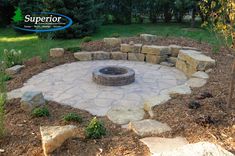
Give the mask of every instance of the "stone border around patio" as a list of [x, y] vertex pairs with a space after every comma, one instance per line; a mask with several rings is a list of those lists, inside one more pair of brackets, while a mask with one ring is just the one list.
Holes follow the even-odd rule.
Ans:
[[[165, 103], [173, 97], [180, 94], [191, 94], [191, 88], [201, 87], [206, 84], [209, 77], [207, 71], [216, 66], [215, 60], [203, 54], [199, 49], [192, 47], [185, 47], [177, 45], [161, 46], [156, 45], [152, 45], [136, 44], [132, 41], [128, 44], [123, 44], [121, 38], [104, 38], [104, 42], [106, 46], [112, 47], [119, 46], [121, 51], [111, 52], [99, 51], [91, 52], [83, 51], [74, 53], [75, 58], [80, 61], [105, 60], [111, 59], [115, 60], [119, 60], [140, 61], [149, 63], [154, 64], [159, 64], [170, 67], [175, 67], [183, 72], [189, 78], [187, 82], [183, 85], [175, 87], [170, 89], [164, 90], [158, 96], [147, 99], [144, 103], [144, 110], [148, 112], [151, 117], [153, 116], [152, 109], [154, 106]], [[142, 34], [140, 38], [144, 41], [149, 40], [154, 40], [158, 37], [156, 35], [146, 34]], [[112, 116], [107, 115], [114, 123], [123, 124], [123, 121], [115, 122], [117, 119]]]

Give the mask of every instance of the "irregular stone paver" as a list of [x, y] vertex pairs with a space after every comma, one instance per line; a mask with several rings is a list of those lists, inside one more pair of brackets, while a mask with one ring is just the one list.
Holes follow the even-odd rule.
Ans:
[[196, 88], [204, 86], [207, 82], [207, 80], [206, 79], [194, 78], [190, 78], [186, 83], [186, 85], [190, 86], [188, 87]]
[[126, 124], [132, 121], [138, 121], [144, 118], [145, 113], [143, 109], [139, 108], [131, 107], [128, 108], [127, 106], [117, 106], [112, 108], [108, 111], [107, 116], [113, 123], [120, 124]]
[[129, 129], [133, 130], [137, 135], [141, 136], [154, 135], [169, 131], [172, 129], [167, 125], [167, 124], [159, 122], [159, 121], [148, 119], [144, 120], [131, 122], [129, 124]]
[[154, 155], [156, 156], [191, 156], [234, 156], [233, 154], [219, 146], [208, 142], [199, 142], [197, 143], [185, 145], [176, 149], [171, 150], [157, 154]]
[[191, 94], [191, 90], [189, 86], [187, 85], [180, 85], [182, 86], [178, 86], [168, 89], [164, 90], [160, 93], [161, 95], [168, 94], [172, 97], [182, 94]]
[[208, 79], [209, 77], [209, 75], [205, 72], [199, 71], [195, 73], [191, 76], [195, 78]]
[[[156, 96], [163, 90], [178, 86], [183, 84], [187, 81], [187, 77], [180, 71], [174, 68], [151, 64], [142, 62], [136, 62], [121, 60], [103, 60], [101, 61], [84, 61], [61, 65], [47, 70], [34, 76], [26, 82], [22, 88], [13, 91], [8, 94], [10, 98], [17, 97], [21, 97], [24, 92], [29, 91], [42, 91], [46, 100], [52, 100], [65, 105], [69, 105], [73, 107], [86, 110], [94, 115], [105, 116], [109, 109], [116, 105], [120, 105], [124, 102], [119, 101], [127, 101], [128, 105], [136, 104], [135, 107], [142, 108], [146, 99]], [[105, 65], [116, 65], [125, 66], [134, 69], [136, 75], [135, 82], [129, 85], [116, 87], [98, 85], [92, 81], [92, 71], [98, 67]]]
[[147, 99], [144, 103], [144, 110], [146, 111], [150, 111], [152, 108], [153, 107], [157, 105], [163, 104], [164, 103], [171, 99], [171, 97], [167, 94], [162, 94], [164, 95], [160, 95]]
[[76, 126], [71, 125], [67, 125], [65, 126], [44, 126], [40, 127], [40, 131], [42, 139], [42, 145], [44, 152], [45, 156], [46, 156], [50, 153], [54, 151], [56, 148], [60, 147], [65, 140], [76, 135]]
[[184, 145], [188, 144], [188, 143], [186, 139], [181, 137], [172, 138], [168, 138], [152, 137], [148, 137], [146, 138], [140, 139], [140, 141], [141, 141], [148, 146], [149, 149], [152, 154], [157, 156], [157, 154], [168, 151], [175, 149]]

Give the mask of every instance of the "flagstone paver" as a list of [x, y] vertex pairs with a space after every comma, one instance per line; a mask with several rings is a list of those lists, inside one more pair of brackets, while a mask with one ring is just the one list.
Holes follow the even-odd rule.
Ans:
[[[65, 105], [69, 105], [73, 107], [86, 110], [95, 115], [103, 116], [114, 106], [122, 105], [123, 106], [133, 107], [137, 109], [140, 108], [144, 109], [144, 101], [149, 98], [158, 96], [162, 90], [170, 89], [183, 84], [187, 81], [187, 77], [180, 71], [175, 68], [141, 62], [128, 61], [122, 60], [106, 60], [100, 61], [96, 61], [84, 61], [61, 65], [47, 70], [34, 76], [26, 82], [22, 88], [14, 90], [9, 93], [8, 94], [10, 98], [17, 97], [21, 97], [24, 92], [29, 91], [41, 91], [47, 100], [52, 100]], [[95, 68], [106, 65], [116, 65], [125, 66], [131, 68], [135, 71], [136, 77], [135, 82], [129, 85], [115, 87], [98, 85], [92, 81], [92, 72]]]

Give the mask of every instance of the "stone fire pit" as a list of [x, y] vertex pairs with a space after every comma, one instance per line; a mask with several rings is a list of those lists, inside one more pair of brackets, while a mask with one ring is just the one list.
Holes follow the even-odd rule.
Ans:
[[104, 67], [100, 67], [94, 70], [92, 74], [92, 78], [94, 82], [101, 85], [110, 86], [121, 86], [130, 84], [134, 82], [135, 80], [135, 74], [134, 70], [131, 69], [126, 67], [118, 66], [106, 66]]

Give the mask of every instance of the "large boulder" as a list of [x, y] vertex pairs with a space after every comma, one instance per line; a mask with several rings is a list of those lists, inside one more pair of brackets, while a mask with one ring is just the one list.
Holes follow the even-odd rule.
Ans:
[[177, 68], [181, 70], [188, 76], [190, 76], [194, 73], [198, 71], [206, 71], [206, 70], [214, 67], [215, 65], [215, 60], [209, 57], [198, 51], [192, 50], [180, 50], [178, 57], [178, 59], [176, 63], [176, 68]]
[[24, 65], [16, 65], [12, 67], [6, 69], [5, 72], [9, 75], [14, 75], [19, 73], [24, 67]]
[[74, 137], [76, 137], [76, 128], [78, 127], [71, 125], [67, 125], [65, 126], [42, 126], [40, 127], [40, 131], [42, 139], [42, 145], [44, 153], [45, 156], [49, 155], [52, 152], [57, 148], [61, 146], [63, 142], [69, 138]]
[[21, 102], [20, 100], [21, 105], [21, 109], [23, 109], [25, 111], [29, 112], [33, 110], [34, 108], [39, 107], [45, 105], [46, 102], [42, 93], [43, 92], [35, 91], [29, 91], [25, 92], [21, 98]]
[[104, 41], [105, 45], [112, 47], [119, 46], [120, 46], [121, 42], [121, 39], [119, 38], [104, 38]]
[[130, 122], [129, 125], [128, 129], [129, 129], [133, 130], [136, 134], [140, 136], [155, 135], [160, 134], [164, 132], [170, 131], [171, 129], [167, 124], [159, 122], [159, 121], [148, 119], [144, 119], [146, 120], [136, 121]]

